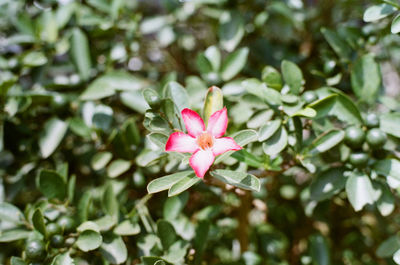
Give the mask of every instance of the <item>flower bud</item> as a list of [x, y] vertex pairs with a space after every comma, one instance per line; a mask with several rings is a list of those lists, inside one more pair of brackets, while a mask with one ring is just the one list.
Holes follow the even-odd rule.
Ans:
[[211, 86], [208, 90], [205, 100], [203, 110], [203, 117], [206, 125], [207, 125], [209, 117], [215, 112], [223, 108], [223, 97], [222, 90], [219, 88], [215, 86]]

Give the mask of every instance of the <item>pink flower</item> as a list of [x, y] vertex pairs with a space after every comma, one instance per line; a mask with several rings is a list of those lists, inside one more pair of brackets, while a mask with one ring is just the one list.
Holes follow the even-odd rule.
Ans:
[[198, 177], [203, 178], [205, 174], [214, 161], [215, 157], [228, 151], [232, 150], [236, 151], [242, 149], [231, 137], [222, 137], [227, 129], [228, 118], [227, 115], [227, 110], [224, 106], [224, 108], [212, 114], [209, 119], [207, 129], [205, 129], [205, 125], [199, 114], [192, 110], [187, 108], [182, 110], [181, 114], [187, 130], [188, 134], [181, 132], [175, 132], [171, 134], [166, 144], [165, 150], [186, 153], [192, 153], [189, 163]]

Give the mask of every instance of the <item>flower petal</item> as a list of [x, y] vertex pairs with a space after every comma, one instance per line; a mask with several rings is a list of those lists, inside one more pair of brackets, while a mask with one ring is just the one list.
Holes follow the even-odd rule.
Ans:
[[227, 128], [228, 121], [227, 110], [225, 106], [224, 108], [218, 111], [217, 111], [211, 115], [208, 121], [208, 124], [207, 131], [217, 138], [223, 136]]
[[186, 134], [182, 132], [175, 132], [170, 135], [168, 140], [167, 141], [165, 149], [167, 151], [172, 151], [186, 153], [193, 153], [199, 148], [196, 142], [196, 139], [187, 134]]
[[193, 154], [189, 160], [190, 165], [193, 169], [198, 177], [203, 178], [205, 174], [210, 167], [214, 161], [214, 157], [213, 153], [210, 149], [206, 150], [204, 150], [200, 149]]
[[189, 135], [193, 137], [196, 137], [205, 131], [205, 127], [204, 123], [202, 119], [197, 112], [187, 108], [186, 108], [182, 110], [181, 114], [187, 130]]
[[243, 148], [237, 144], [232, 137], [223, 137], [223, 138], [215, 139], [214, 141], [214, 145], [212, 148], [212, 149], [214, 156], [218, 156], [228, 151], [234, 150], [233, 151], [241, 150]]

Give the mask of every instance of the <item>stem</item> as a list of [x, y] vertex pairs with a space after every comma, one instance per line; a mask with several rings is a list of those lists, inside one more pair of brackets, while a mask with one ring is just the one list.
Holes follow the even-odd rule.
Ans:
[[248, 229], [249, 231], [249, 223], [248, 219], [249, 213], [251, 209], [251, 203], [252, 199], [251, 194], [250, 192], [246, 191], [242, 198], [241, 203], [241, 205], [237, 212], [238, 216], [239, 225], [237, 230], [237, 234], [240, 245], [241, 251], [242, 253], [248, 250], [249, 240]]

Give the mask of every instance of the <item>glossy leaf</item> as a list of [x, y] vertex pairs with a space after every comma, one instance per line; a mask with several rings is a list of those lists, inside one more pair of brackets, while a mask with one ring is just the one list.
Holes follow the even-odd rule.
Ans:
[[400, 138], [400, 113], [385, 113], [387, 114], [383, 114], [380, 118], [380, 129], [386, 133], [387, 133], [396, 137]]
[[400, 180], [400, 161], [396, 159], [384, 159], [378, 161], [373, 165], [373, 169], [378, 173], [383, 175], [387, 177], [389, 176], [397, 179]]
[[176, 183], [185, 177], [192, 174], [194, 172], [190, 171], [183, 171], [176, 173], [172, 174], [159, 178], [156, 179], [150, 182], [147, 187], [147, 191], [150, 193], [154, 193], [169, 189]]
[[102, 169], [109, 163], [112, 158], [112, 153], [110, 152], [99, 152], [92, 157], [91, 161], [91, 165], [94, 170], [98, 170]]
[[231, 79], [235, 76], [242, 70], [246, 63], [249, 50], [248, 48], [242, 48], [228, 55], [228, 56], [223, 63], [221, 69], [221, 76], [224, 81], [227, 81]]
[[394, 34], [396, 34], [400, 32], [400, 15], [397, 15], [393, 20], [391, 26], [391, 32]]
[[381, 85], [381, 75], [379, 66], [376, 62], [372, 54], [366, 54], [357, 60], [352, 70], [351, 75], [351, 80], [352, 88], [357, 97], [361, 100], [371, 103], [375, 101], [380, 89]]
[[312, 143], [308, 149], [310, 150], [309, 153], [313, 155], [317, 154], [318, 153], [322, 153], [327, 151], [340, 143], [341, 143], [344, 138], [345, 134], [343, 130], [334, 129], [322, 134], [315, 139]]
[[327, 41], [332, 48], [337, 54], [339, 57], [345, 60], [348, 60], [351, 56], [352, 51], [348, 44], [335, 32], [331, 30], [322, 27], [321, 31]]
[[168, 193], [168, 197], [174, 196], [179, 194], [188, 189], [192, 186], [196, 184], [202, 180], [193, 173], [192, 173], [188, 175], [185, 174], [185, 176], [174, 183], [172, 185], [169, 189]]
[[262, 148], [263, 146], [264, 153], [270, 156], [274, 156], [278, 154], [283, 150], [284, 150], [287, 145], [288, 141], [288, 134], [284, 126], [281, 126], [274, 134], [265, 141], [263, 143]]
[[32, 221], [34, 228], [38, 231], [43, 235], [46, 236], [46, 228], [43, 215], [41, 210], [39, 208], [37, 209], [36, 209], [32, 217]]
[[86, 252], [99, 248], [102, 242], [102, 237], [98, 232], [91, 230], [84, 230], [79, 236], [76, 242], [77, 247], [81, 250], [85, 252]]
[[68, 124], [67, 123], [56, 118], [52, 118], [46, 122], [44, 126], [44, 129], [39, 139], [39, 145], [42, 158], [46, 158], [50, 156], [55, 150], [61, 142], [64, 137], [66, 133], [68, 128]]
[[109, 261], [110, 263], [115, 264], [120, 264], [126, 261], [127, 259], [127, 249], [125, 244], [121, 237], [114, 235], [110, 235], [103, 238], [103, 242], [100, 247], [100, 251], [105, 259]]
[[1, 202], [0, 205], [0, 220], [17, 224], [23, 224], [24, 218], [24, 216], [20, 209], [13, 205], [9, 203], [5, 202]]
[[314, 179], [310, 187], [310, 195], [311, 199], [318, 201], [326, 200], [330, 198], [334, 195], [338, 193], [345, 187], [347, 178], [344, 175], [344, 168], [333, 168], [322, 172]]
[[353, 172], [346, 182], [346, 192], [349, 200], [355, 211], [360, 211], [365, 205], [374, 203], [375, 192], [373, 188], [370, 180], [368, 176], [364, 174]]
[[91, 66], [91, 59], [88, 39], [83, 31], [78, 28], [72, 29], [71, 44], [71, 55], [78, 71], [80, 76], [84, 80], [88, 80], [90, 76]]
[[385, 4], [374, 5], [367, 8], [364, 13], [363, 20], [366, 22], [371, 22], [379, 20], [392, 14], [397, 10], [394, 6], [387, 4], [383, 3]]
[[253, 175], [243, 172], [234, 171], [217, 169], [218, 170], [211, 171], [211, 175], [222, 181], [226, 183], [243, 189], [250, 190], [259, 191], [260, 189], [260, 180], [256, 177]]
[[291, 93], [298, 95], [303, 89], [302, 87], [305, 83], [301, 69], [295, 64], [289, 61], [288, 61], [283, 60], [281, 66], [283, 78], [286, 84], [289, 86]]
[[111, 178], [115, 178], [128, 171], [131, 166], [131, 163], [132, 162], [121, 159], [117, 159], [110, 163], [110, 164], [107, 168], [107, 175]]

